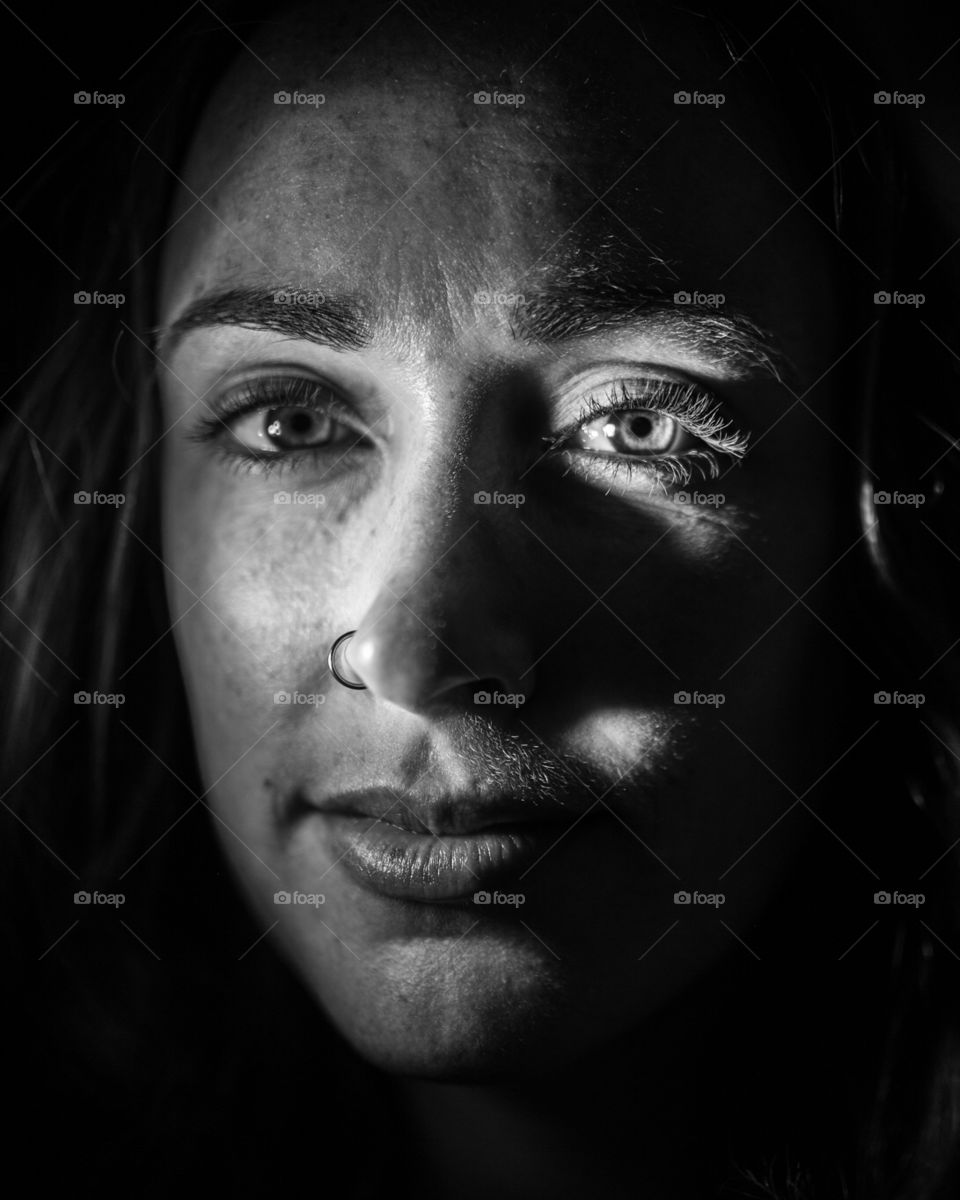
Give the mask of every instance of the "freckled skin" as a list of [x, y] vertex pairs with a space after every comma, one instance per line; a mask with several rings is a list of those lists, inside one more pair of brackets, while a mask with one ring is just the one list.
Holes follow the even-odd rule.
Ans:
[[[645, 244], [669, 260], [679, 287], [717, 293], [768, 328], [807, 389], [838, 357], [833, 281], [820, 227], [799, 208], [777, 223], [791, 200], [766, 169], [722, 130], [715, 113], [681, 112], [672, 104], [673, 80], [651, 59], [598, 36], [564, 43], [530, 76], [528, 104], [516, 111], [473, 105], [476, 79], [429, 37], [384, 21], [342, 67], [323, 77], [337, 51], [306, 17], [253, 44], [287, 86], [326, 95], [320, 108], [274, 106], [275, 83], [251, 56], [241, 56], [208, 107], [183, 173], [214, 213], [195, 206], [167, 239], [160, 303], [165, 324], [204, 291], [249, 284], [369, 295], [377, 331], [368, 350], [341, 353], [253, 329], [196, 329], [178, 347], [161, 382], [166, 419], [163, 529], [170, 602], [200, 758], [224, 851], [251, 901], [340, 1031], [374, 1063], [439, 1080], [530, 1073], [631, 1029], [680, 995], [732, 945], [714, 911], [690, 911], [653, 955], [644, 953], [676, 918], [675, 890], [725, 891], [724, 921], [745, 934], [803, 844], [797, 826], [784, 821], [719, 885], [718, 878], [792, 801], [773, 774], [805, 790], [853, 740], [813, 680], [843, 665], [845, 651], [802, 606], [777, 623], [794, 598], [836, 560], [836, 441], [802, 406], [778, 421], [793, 397], [772, 378], [734, 379], [675, 339], [634, 331], [548, 346], [516, 342], [503, 307], [477, 303], [477, 290], [524, 292], [558, 244], [571, 261], [609, 237], [643, 257]], [[526, 877], [522, 920], [401, 905], [358, 889], [316, 830], [291, 832], [279, 815], [292, 794], [428, 777], [456, 787], [482, 782], [509, 738], [588, 770], [618, 816], [560, 844]], [[589, 365], [622, 358], [711, 380], [758, 447], [742, 465], [689, 489], [726, 494], [721, 509], [687, 507], [572, 458], [531, 468], [543, 445], [518, 440], [519, 416], [539, 391], [554, 429], [578, 414], [575, 377]], [[268, 373], [282, 363], [322, 374], [355, 401], [368, 448], [268, 476], [232, 470], [183, 434], [243, 369]], [[724, 117], [781, 176], [793, 172], [773, 117], [731, 77]], [[699, 35], [661, 15], [648, 26], [666, 55], [716, 78]], [[325, 654], [334, 636], [358, 628], [353, 650], [369, 690], [348, 692], [328, 677]], [[471, 701], [475, 683], [491, 678], [527, 698], [519, 712], [479, 713]], [[523, 70], [492, 37], [469, 54], [482, 79]], [[325, 893], [322, 909], [274, 906], [279, 889]], [[675, 705], [678, 690], [725, 693], [722, 709]], [[476, 506], [476, 490], [525, 494], [522, 508]], [[276, 706], [273, 695], [284, 690], [324, 696], [315, 705]], [[276, 505], [281, 490], [323, 494], [318, 505]], [[834, 402], [829, 374], [808, 399], [826, 413]], [[816, 590], [818, 612], [829, 603], [829, 581]]]

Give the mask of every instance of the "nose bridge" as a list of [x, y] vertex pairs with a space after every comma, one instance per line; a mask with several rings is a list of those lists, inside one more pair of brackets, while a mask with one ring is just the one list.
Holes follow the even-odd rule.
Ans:
[[422, 476], [411, 490], [394, 498], [374, 544], [372, 564], [373, 600], [364, 617], [371, 628], [389, 623], [397, 636], [412, 637], [428, 625], [439, 634], [450, 622], [453, 614], [470, 606], [470, 577], [476, 572], [482, 572], [490, 545], [470, 489], [470, 476], [458, 454], [445, 464], [426, 462]]
[[468, 484], [473, 472], [470, 463], [470, 439], [444, 421], [429, 423], [435, 425], [424, 435], [427, 445], [422, 453], [412, 456], [413, 460], [396, 481], [377, 541], [383, 558], [379, 578], [394, 575], [409, 586], [440, 563], [453, 544], [466, 537], [475, 520], [474, 506]]
[[368, 606], [359, 618], [348, 656], [353, 667], [374, 694], [414, 711], [475, 681], [493, 681], [492, 686], [508, 692], [519, 692], [518, 680], [531, 659], [506, 598], [514, 589], [510, 544], [498, 536], [502, 515], [475, 501], [479, 478], [472, 464], [476, 438], [469, 435], [470, 420], [454, 431], [442, 417], [426, 435], [426, 448], [402, 471], [370, 548]]
[[489, 367], [482, 366], [482, 356], [467, 355], [461, 345], [459, 352], [424, 365], [425, 382], [420, 419], [409, 435], [416, 443], [393, 483], [392, 494], [377, 539], [376, 573], [380, 580], [392, 578], [407, 587], [415, 587], [425, 574], [436, 575], [438, 583], [450, 568], [450, 555], [464, 569], [470, 568], [470, 557], [463, 549], [478, 541], [476, 534], [488, 524], [489, 511], [477, 505], [477, 493], [486, 490], [487, 482], [504, 472], [511, 456], [505, 424], [504, 397]]

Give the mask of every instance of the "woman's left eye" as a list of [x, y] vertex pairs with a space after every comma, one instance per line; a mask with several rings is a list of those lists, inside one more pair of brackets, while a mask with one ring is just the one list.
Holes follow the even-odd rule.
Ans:
[[587, 395], [577, 420], [559, 433], [546, 439], [553, 450], [585, 460], [593, 470], [631, 475], [659, 487], [684, 485], [696, 477], [718, 478], [723, 461], [732, 463], [745, 457], [749, 435], [739, 432], [725, 415], [717, 397], [697, 383], [672, 379], [649, 378], [640, 380], [619, 380], [607, 390]]
[[567, 444], [582, 449], [595, 451], [610, 451], [623, 454], [664, 454], [676, 452], [684, 436], [684, 431], [677, 420], [664, 413], [648, 409], [608, 413], [580, 427]]

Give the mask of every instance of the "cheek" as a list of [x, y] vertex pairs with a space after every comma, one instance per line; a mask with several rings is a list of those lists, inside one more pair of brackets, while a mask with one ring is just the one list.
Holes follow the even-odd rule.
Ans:
[[[684, 818], [697, 826], [721, 822], [747, 836], [754, 820], [779, 798], [787, 803], [811, 786], [863, 730], [851, 728], [842, 680], [857, 664], [834, 631], [836, 608], [829, 574], [801, 603], [797, 601], [843, 553], [832, 486], [814, 486], [811, 462], [823, 462], [823, 446], [808, 454], [785, 429], [783, 446], [771, 446], [770, 467], [752, 492], [761, 502], [737, 505], [735, 524], [680, 524], [609, 592], [565, 644], [565, 669], [578, 678], [576, 703], [584, 713], [657, 711], [671, 727], [700, 799]], [[553, 682], [559, 693], [562, 674]], [[780, 462], [788, 464], [780, 479]]]
[[204, 774], [215, 779], [286, 711], [277, 702], [278, 693], [323, 694], [328, 684], [326, 658], [333, 622], [327, 612], [332, 582], [339, 570], [339, 544], [311, 514], [272, 503], [272, 490], [206, 482], [198, 477], [186, 483], [174, 463], [166, 475], [163, 505], [163, 557], [167, 566], [166, 587], [174, 634]]

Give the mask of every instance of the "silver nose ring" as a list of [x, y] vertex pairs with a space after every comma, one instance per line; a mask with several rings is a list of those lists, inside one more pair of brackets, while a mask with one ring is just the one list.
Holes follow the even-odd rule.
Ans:
[[353, 630], [342, 634], [335, 639], [330, 648], [328, 655], [328, 666], [331, 673], [338, 682], [345, 687], [358, 690], [366, 689], [366, 685], [362, 682], [347, 662], [345, 653], [347, 644], [357, 631]]

